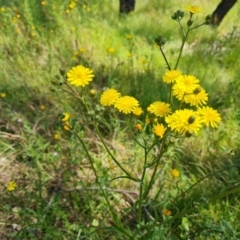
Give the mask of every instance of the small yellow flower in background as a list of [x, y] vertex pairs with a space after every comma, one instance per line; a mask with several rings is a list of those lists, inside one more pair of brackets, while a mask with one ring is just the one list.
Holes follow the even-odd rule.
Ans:
[[177, 70], [169, 70], [171, 71], [167, 71], [164, 75], [163, 78], [163, 82], [168, 83], [166, 84], [174, 83], [177, 78], [181, 75], [181, 72]]
[[63, 113], [64, 117], [61, 119], [63, 122], [67, 122], [69, 120], [70, 116], [70, 114], [68, 113]]
[[15, 19], [14, 17], [12, 20], [13, 23], [16, 23], [17, 21], [16, 17]]
[[96, 95], [97, 91], [95, 89], [91, 89], [90, 92], [91, 95], [94, 96]]
[[134, 97], [128, 96], [125, 96], [118, 98], [114, 104], [114, 107], [118, 109], [121, 112], [125, 114], [127, 114], [132, 113], [138, 106], [139, 108], [139, 104], [138, 99], [137, 101]]
[[132, 39], [132, 36], [129, 34], [127, 34], [126, 37], [128, 40]]
[[72, 1], [71, 2], [69, 5], [69, 8], [73, 9], [76, 5], [76, 3]]
[[35, 26], [31, 26], [31, 29], [34, 30], [35, 30]]
[[91, 10], [88, 6], [87, 11], [88, 12], [92, 11]]
[[199, 87], [199, 81], [195, 76], [189, 75], [180, 75], [176, 80], [176, 82], [173, 87], [173, 95], [176, 96], [177, 99], [181, 101], [183, 100], [183, 98], [186, 94], [193, 93], [194, 90]]
[[69, 14], [70, 10], [68, 9], [66, 9], [65, 13], [66, 11], [66, 14]]
[[143, 111], [141, 107], [136, 107], [133, 112], [134, 115], [139, 116], [144, 113], [143, 112]]
[[138, 123], [135, 125], [135, 127], [140, 133], [142, 130], [142, 124]]
[[112, 89], [108, 89], [103, 92], [100, 98], [100, 104], [103, 106], [109, 106], [114, 105], [114, 104], [121, 95], [117, 90], [110, 88]]
[[55, 133], [53, 137], [54, 137], [55, 140], [59, 140], [60, 139], [60, 135], [57, 133]]
[[46, 107], [44, 105], [40, 105], [40, 109], [43, 110], [45, 110]]
[[171, 174], [174, 178], [178, 178], [180, 175], [180, 171], [176, 169], [172, 169]]
[[85, 9], [88, 7], [84, 4], [83, 7]]
[[146, 124], [149, 124], [151, 122], [150, 118], [146, 118], [145, 120]]
[[154, 114], [159, 117], [163, 117], [169, 115], [167, 114], [171, 113], [171, 111], [170, 104], [159, 101], [155, 101], [157, 102], [152, 103], [147, 109], [149, 112]]
[[16, 182], [12, 181], [11, 180], [8, 184], [7, 189], [9, 192], [14, 191], [17, 186]]
[[184, 110], [179, 110], [175, 111], [172, 115], [165, 117], [165, 120], [168, 125], [171, 129], [172, 130], [182, 134], [188, 133], [186, 132], [193, 133], [191, 132], [197, 133], [201, 128], [202, 119], [200, 117], [198, 113], [192, 110], [188, 109], [182, 109]]
[[1, 7], [1, 12], [5, 12], [7, 10], [3, 7]]
[[22, 15], [18, 14], [15, 16], [19, 19], [22, 17], [20, 16]]
[[185, 103], [189, 103], [191, 106], [195, 106], [197, 107], [203, 105], [205, 105], [208, 100], [208, 95], [205, 90], [200, 87], [196, 88], [193, 92], [193, 93], [188, 94], [184, 96], [184, 99], [183, 99]]
[[72, 31], [76, 31], [76, 27], [72, 27], [71, 29]]
[[66, 121], [64, 126], [62, 127], [67, 131], [71, 130], [70, 129], [69, 123], [70, 122]]
[[43, 6], [47, 5], [46, 4], [46, 1], [42, 1], [41, 4]]
[[170, 216], [171, 215], [171, 211], [167, 209], [165, 209], [164, 208], [163, 213], [165, 216]]
[[3, 98], [7, 97], [6, 96], [6, 93], [2, 92], [1, 94], [0, 92], [0, 97]]
[[36, 35], [33, 31], [31, 34], [32, 37], [35, 37]]
[[159, 124], [159, 123], [155, 125], [154, 125], [153, 129], [153, 133], [157, 136], [161, 138], [163, 138], [164, 132], [165, 134], [166, 129], [163, 124]]
[[79, 49], [80, 53], [84, 53], [85, 52], [85, 48], [82, 47]]
[[207, 106], [198, 109], [198, 114], [199, 114], [202, 121], [207, 127], [210, 126], [214, 128], [218, 128], [217, 123], [221, 122], [221, 117], [219, 113], [215, 110], [212, 108]]
[[130, 54], [129, 52], [127, 55], [128, 58], [131, 58], [132, 56], [131, 52]]
[[108, 53], [112, 54], [115, 53], [115, 49], [112, 47], [106, 49]]
[[193, 14], [198, 13], [200, 13], [202, 10], [200, 7], [187, 5], [186, 10]]
[[92, 70], [81, 65], [79, 65], [77, 66], [72, 68], [67, 74], [68, 79], [69, 83], [78, 87], [78, 86], [82, 86], [83, 87], [89, 84], [89, 82], [93, 80], [94, 75]]

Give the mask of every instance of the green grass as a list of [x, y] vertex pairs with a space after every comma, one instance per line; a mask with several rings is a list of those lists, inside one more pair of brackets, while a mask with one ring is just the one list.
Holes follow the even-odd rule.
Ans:
[[[1, 32], [0, 39], [0, 82], [0, 93], [6, 93], [6, 97], [0, 97], [0, 239], [179, 239], [240, 239], [239, 217], [239, 150], [239, 122], [240, 110], [238, 105], [239, 91], [239, 66], [238, 47], [239, 31], [236, 26], [240, 8], [236, 4], [217, 29], [204, 26], [191, 32], [178, 67], [183, 73], [195, 75], [209, 94], [209, 105], [221, 112], [222, 122], [218, 129], [202, 129], [197, 136], [175, 140], [165, 153], [158, 169], [158, 176], [147, 198], [142, 203], [142, 217], [140, 222], [137, 198], [140, 187], [139, 183], [126, 178], [118, 178], [123, 174], [106, 151], [106, 145], [121, 164], [134, 176], [141, 176], [145, 157], [143, 148], [133, 141], [124, 117], [112, 111], [104, 112], [99, 104], [99, 97], [105, 87], [113, 87], [140, 100], [143, 110], [153, 102], [159, 100], [168, 101], [167, 88], [162, 82], [162, 77], [166, 70], [166, 64], [154, 40], [160, 34], [167, 40], [163, 49], [171, 65], [175, 64], [181, 44], [181, 33], [176, 22], [171, 19], [172, 14], [179, 9], [185, 10], [185, 1], [152, 1], [137, 0], [135, 11], [128, 16], [118, 17], [118, 1], [76, 1], [77, 6], [67, 14], [69, 3], [58, 0], [48, 0], [44, 7], [38, 0], [26, 0], [22, 2], [16, 1], [0, 1]], [[51, 82], [61, 67], [67, 70], [79, 63], [92, 69], [95, 75], [94, 81], [80, 94], [86, 93], [91, 111], [86, 112], [77, 99], [58, 90]], [[201, 23], [207, 14], [211, 14], [219, 2], [195, 0], [194, 4], [202, 7], [204, 11], [196, 16], [196, 22]], [[59, 116], [66, 111], [71, 114], [70, 125], [75, 124], [75, 133], [63, 130]], [[85, 145], [89, 151], [99, 178], [94, 177], [93, 171], [84, 147], [74, 133], [85, 141]], [[93, 123], [95, 119], [99, 120], [99, 129], [106, 142], [105, 147], [94, 130]], [[157, 155], [161, 144], [159, 143], [148, 156], [147, 164]], [[9, 181], [16, 181], [17, 187], [12, 193], [6, 190]], [[145, 188], [154, 168], [147, 168], [146, 177], [142, 184]], [[180, 178], [173, 178], [170, 171], [175, 168], [181, 172]], [[150, 127], [146, 130], [149, 141], [153, 141]], [[162, 211], [166, 208], [171, 210], [171, 216], [165, 216]], [[87, 93], [92, 89], [97, 90], [96, 96], [91, 96]], [[135, 129], [133, 135], [138, 141], [142, 140]], [[107, 52], [108, 48], [114, 48], [114, 54]], [[138, 119], [138, 122], [145, 122], [145, 116]], [[56, 133], [60, 134], [60, 139], [53, 138]], [[127, 39], [125, 35], [131, 35], [132, 39]], [[56, 92], [49, 91], [51, 86]], [[100, 185], [106, 190], [101, 191]]]

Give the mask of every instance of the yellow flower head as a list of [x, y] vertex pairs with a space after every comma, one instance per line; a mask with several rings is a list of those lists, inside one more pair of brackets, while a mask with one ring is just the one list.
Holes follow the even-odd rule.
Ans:
[[142, 130], [142, 124], [138, 123], [135, 125], [135, 127], [140, 133]]
[[132, 36], [129, 34], [127, 34], [126, 37], [128, 40], [132, 39]]
[[70, 122], [66, 121], [63, 127], [66, 131], [69, 131], [70, 129], [69, 123]]
[[91, 95], [94, 96], [96, 95], [97, 91], [95, 89], [91, 89], [90, 92]]
[[53, 137], [54, 137], [55, 140], [59, 140], [60, 139], [60, 135], [57, 133], [55, 133]]
[[164, 75], [163, 78], [163, 82], [168, 83], [166, 84], [174, 83], [177, 78], [181, 75], [181, 72], [177, 70], [169, 70], [171, 71], [167, 71]]
[[46, 1], [41, 1], [41, 5], [44, 6], [46, 5]]
[[43, 110], [45, 110], [46, 107], [44, 105], [40, 105], [40, 109]]
[[144, 113], [143, 112], [143, 111], [141, 107], [136, 107], [133, 112], [134, 115], [139, 116]]
[[81, 65], [79, 65], [77, 66], [72, 68], [67, 74], [68, 80], [70, 84], [77, 86], [81, 86], [83, 87], [89, 84], [90, 80], [91, 82], [94, 76], [92, 70]]
[[118, 98], [114, 104], [114, 107], [118, 109], [121, 112], [125, 114], [133, 113], [135, 109], [139, 106], [139, 104], [138, 99], [137, 101], [134, 97], [128, 96], [124, 96], [119, 98]]
[[166, 129], [163, 124], [161, 124], [157, 123], [159, 124], [154, 125], [153, 129], [153, 133], [158, 137], [163, 138], [164, 132], [165, 134]]
[[14, 191], [17, 186], [16, 182], [12, 181], [11, 180], [8, 184], [7, 189], [9, 192]]
[[72, 1], [69, 5], [69, 8], [73, 9], [76, 5], [76, 3]]
[[171, 129], [172, 130], [182, 134], [188, 133], [192, 133], [192, 132], [196, 133], [200, 130], [202, 121], [200, 117], [197, 112], [194, 111], [189, 109], [182, 109], [184, 110], [179, 110], [175, 111], [172, 115], [165, 117], [165, 120], [168, 125]]
[[63, 122], [67, 122], [69, 120], [70, 116], [70, 114], [68, 113], [63, 113], [64, 117], [61, 119]]
[[115, 49], [112, 47], [108, 48], [107, 47], [107, 52], [111, 54], [115, 53]]
[[6, 96], [6, 93], [2, 92], [1, 94], [0, 92], [0, 97], [3, 98], [7, 97]]
[[206, 106], [206, 107], [199, 108], [198, 110], [198, 114], [199, 114], [202, 121], [206, 126], [210, 126], [214, 128], [218, 128], [217, 123], [221, 122], [221, 117], [219, 113], [215, 110], [210, 107]]
[[173, 95], [177, 97], [178, 100], [182, 101], [184, 96], [187, 94], [192, 93], [195, 89], [199, 87], [199, 81], [195, 76], [189, 75], [180, 75], [176, 80], [176, 82], [173, 87]]
[[169, 115], [167, 114], [171, 113], [171, 111], [170, 104], [159, 101], [155, 101], [157, 102], [152, 103], [147, 109], [149, 112], [154, 114], [159, 117], [163, 117]]
[[186, 10], [193, 14], [198, 13], [200, 13], [202, 10], [200, 7], [187, 5]]
[[172, 169], [171, 174], [174, 178], [178, 178], [180, 175], [180, 171], [176, 169]]
[[208, 100], [208, 95], [205, 90], [200, 87], [196, 88], [193, 92], [188, 94], [184, 96], [184, 102], [188, 103], [192, 106], [196, 106], [197, 107], [203, 105], [205, 105]]
[[170, 216], [171, 215], [171, 211], [167, 209], [165, 209], [164, 208], [163, 213], [165, 216]]
[[114, 104], [116, 101], [121, 95], [117, 90], [113, 89], [108, 89], [106, 90], [102, 93], [102, 94], [100, 98], [100, 104], [104, 106], [109, 106], [114, 105]]

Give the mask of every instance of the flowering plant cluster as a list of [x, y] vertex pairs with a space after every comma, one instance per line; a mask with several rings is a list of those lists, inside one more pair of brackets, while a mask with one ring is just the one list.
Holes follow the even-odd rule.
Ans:
[[[142, 207], [145, 203], [151, 189], [158, 176], [157, 172], [159, 168], [160, 161], [168, 148], [167, 140], [168, 136], [175, 137], [184, 136], [189, 137], [199, 132], [203, 126], [217, 128], [221, 120], [220, 114], [214, 109], [207, 105], [208, 99], [208, 94], [200, 84], [200, 80], [195, 76], [188, 74], [183, 74], [178, 68], [183, 48], [188, 36], [189, 32], [201, 26], [209, 23], [209, 17], [207, 17], [203, 23], [199, 25], [193, 26], [194, 21], [193, 18], [194, 14], [198, 13], [202, 10], [195, 6], [186, 6], [189, 13], [189, 18], [187, 22], [187, 29], [185, 30], [181, 22], [185, 12], [179, 10], [173, 14], [172, 19], [176, 21], [182, 30], [183, 40], [175, 66], [171, 67], [164, 53], [163, 48], [165, 41], [161, 36], [156, 38], [155, 42], [159, 47], [160, 51], [164, 58], [168, 70], [165, 73], [162, 78], [163, 83], [167, 84], [169, 88], [168, 98], [169, 102], [164, 102], [160, 99], [157, 99], [153, 102], [144, 110], [141, 106], [141, 102], [134, 97], [127, 95], [122, 95], [116, 88], [108, 88], [102, 92], [98, 100], [103, 110], [113, 109], [124, 116], [128, 115], [127, 120], [131, 119], [136, 123], [134, 127], [141, 136], [144, 143], [140, 143], [137, 138], [133, 137], [136, 142], [144, 149], [145, 156], [141, 176], [136, 176], [124, 167], [111, 152], [106, 143], [98, 128], [98, 120], [95, 118], [92, 123], [94, 127], [92, 129], [99, 137], [107, 153], [113, 161], [124, 173], [124, 177], [139, 183], [139, 192], [137, 201], [138, 215], [138, 221], [140, 224], [142, 217]], [[82, 91], [82, 95], [75, 91], [74, 87], [85, 88], [95, 77], [92, 70], [82, 65], [77, 65], [67, 72], [60, 70], [63, 80], [58, 76], [54, 78], [53, 84], [58, 83], [63, 91], [75, 96], [85, 108], [87, 112], [90, 112], [91, 108], [84, 95], [87, 91]], [[64, 112], [61, 122], [65, 130], [70, 130], [75, 134], [82, 145], [91, 164], [92, 169], [95, 175], [98, 180], [98, 174], [89, 150], [84, 143], [84, 141], [69, 125], [69, 119], [70, 115]], [[151, 145], [148, 141], [144, 139], [145, 135], [143, 129], [150, 125], [151, 133], [155, 137]], [[149, 163], [149, 152], [156, 146], [160, 148], [156, 157]], [[173, 167], [172, 172], [173, 179], [180, 177], [180, 172]], [[146, 168], [153, 168], [151, 176], [147, 178]], [[163, 209], [163, 214], [167, 216], [171, 215], [171, 211], [167, 209]], [[98, 182], [100, 188], [106, 197], [103, 188], [100, 182]], [[145, 121], [143, 124], [143, 116], [145, 116]], [[130, 121], [130, 127], [132, 127], [132, 121]], [[112, 212], [112, 206], [108, 207]], [[108, 199], [106, 204], [110, 205]], [[67, 86], [67, 90], [62, 87]]]

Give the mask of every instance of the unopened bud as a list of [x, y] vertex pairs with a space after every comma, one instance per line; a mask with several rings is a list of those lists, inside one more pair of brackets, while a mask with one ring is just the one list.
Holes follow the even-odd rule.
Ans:
[[155, 40], [155, 42], [159, 47], [163, 46], [166, 42], [162, 36], [158, 36]]
[[189, 27], [193, 24], [193, 20], [189, 19], [187, 22], [187, 24]]
[[205, 19], [205, 24], [208, 25], [212, 23], [212, 15], [207, 15]]
[[188, 123], [191, 124], [195, 121], [195, 116], [190, 116], [188, 119]]
[[186, 130], [185, 136], [187, 137], [191, 137], [193, 135], [193, 131], [189, 130], [187, 132]]
[[197, 94], [201, 92], [202, 88], [201, 90], [201, 87], [197, 87], [193, 92], [193, 94], [197, 95]]
[[53, 87], [49, 87], [49, 89], [51, 92], [55, 92], [56, 91]]
[[65, 75], [65, 71], [66, 73], [65, 69], [61, 68], [59, 70], [60, 75], [64, 77]]

